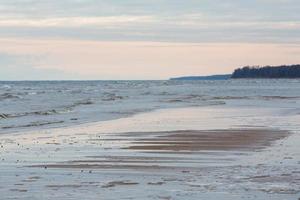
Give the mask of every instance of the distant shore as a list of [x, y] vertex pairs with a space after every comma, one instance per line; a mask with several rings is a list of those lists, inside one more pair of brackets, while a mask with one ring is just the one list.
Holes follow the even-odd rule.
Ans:
[[281, 78], [300, 78], [300, 65], [282, 65], [280, 66], [267, 66], [261, 67], [257, 66], [251, 67], [247, 67], [239, 68], [234, 71], [231, 77], [232, 78]]
[[300, 78], [300, 65], [283, 65], [279, 66], [266, 66], [262, 67], [258, 66], [248, 66], [236, 69], [234, 71], [232, 74], [222, 74], [218, 75], [202, 76], [186, 76], [180, 77], [170, 78], [170, 80], [218, 80], [239, 79], [247, 78], [268, 79], [287, 79]]
[[170, 78], [170, 80], [226, 80], [230, 79], [232, 75], [230, 74], [222, 74], [224, 75], [219, 75], [203, 76], [187, 76], [174, 78]]

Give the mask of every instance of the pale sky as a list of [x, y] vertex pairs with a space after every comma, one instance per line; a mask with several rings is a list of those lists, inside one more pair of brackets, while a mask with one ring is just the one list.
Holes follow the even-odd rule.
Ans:
[[176, 76], [231, 73], [233, 69], [247, 65], [267, 65], [296, 64], [300, 63], [300, 0], [142, 0], [18, 0], [0, 0], [0, 80], [82, 79], [165, 79]]

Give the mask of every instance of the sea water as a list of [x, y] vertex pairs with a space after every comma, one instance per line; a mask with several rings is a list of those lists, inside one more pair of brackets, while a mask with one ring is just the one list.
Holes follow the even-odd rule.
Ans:
[[221, 105], [225, 106], [262, 107], [287, 108], [288, 112], [295, 114], [300, 114], [300, 79], [231, 79], [233, 80], [203, 81], [102, 81], [32, 81], [10, 82], [0, 82], [0, 133], [4, 133], [52, 127], [72, 126], [72, 125], [120, 118], [157, 109], [184, 107]]

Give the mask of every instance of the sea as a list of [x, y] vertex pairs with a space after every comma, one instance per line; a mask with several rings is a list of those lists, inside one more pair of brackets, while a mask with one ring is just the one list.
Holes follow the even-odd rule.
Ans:
[[158, 109], [192, 107], [217, 106], [233, 107], [282, 108], [293, 114], [300, 114], [300, 79], [228, 79], [230, 80], [189, 81], [179, 80], [145, 81], [7, 81], [0, 82], [0, 134], [16, 132], [77, 125], [91, 122], [95, 122], [116, 119], [131, 116], [140, 113], [152, 111]]

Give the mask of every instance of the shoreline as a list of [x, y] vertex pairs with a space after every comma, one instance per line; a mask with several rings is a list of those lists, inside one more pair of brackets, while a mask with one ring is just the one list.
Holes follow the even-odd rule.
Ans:
[[182, 109], [191, 109], [208, 108], [218, 107], [224, 105], [196, 105], [194, 106], [183, 106], [179, 107], [161, 108], [149, 110], [147, 111], [134, 113], [126, 116], [122, 116], [110, 119], [97, 121], [88, 121], [75, 124], [67, 124], [59, 126], [50, 127], [40, 126], [36, 127], [31, 130], [15, 130], [9, 131], [2, 133], [0, 133], [0, 137], [2, 136], [9, 135], [30, 134], [31, 134], [42, 131], [54, 131], [62, 129], [68, 129], [75, 128], [73, 129], [88, 127], [93, 126], [97, 126], [103, 123], [108, 123], [123, 119], [131, 118], [139, 115], [148, 114], [164, 111]]
[[[218, 108], [222, 110], [229, 110], [233, 109], [238, 110], [254, 110], [260, 108], [256, 106], [246, 105], [230, 105], [226, 104], [226, 106], [222, 105], [208, 105], [182, 106], [178, 107], [160, 108], [150, 110], [143, 112], [139, 112], [135, 113], [125, 116], [121, 116], [114, 118], [105, 120], [95, 121], [88, 121], [75, 124], [66, 124], [64, 125], [51, 127], [41, 126], [34, 128], [31, 130], [14, 130], [6, 132], [0, 133], [0, 137], [9, 135], [32, 134], [45, 131], [45, 132], [52, 131], [68, 129], [74, 129], [90, 127], [94, 126], [98, 126], [104, 124], [116, 122], [123, 119], [128, 119], [150, 114], [150, 115], [154, 114], [158, 114], [162, 112], [167, 112], [177, 110], [204, 109], [208, 109], [208, 110]], [[289, 108], [291, 107], [283, 108], [275, 108], [271, 106], [267, 107], [260, 106], [267, 112], [272, 112], [277, 110], [282, 110], [291, 114], [295, 114], [298, 113], [299, 108]], [[253, 127], [260, 128], [267, 126], [254, 125]], [[250, 127], [253, 125], [242, 125], [245, 127]], [[206, 130], [204, 129], [198, 129], [201, 130]], [[185, 130], [187, 129], [182, 129]]]

